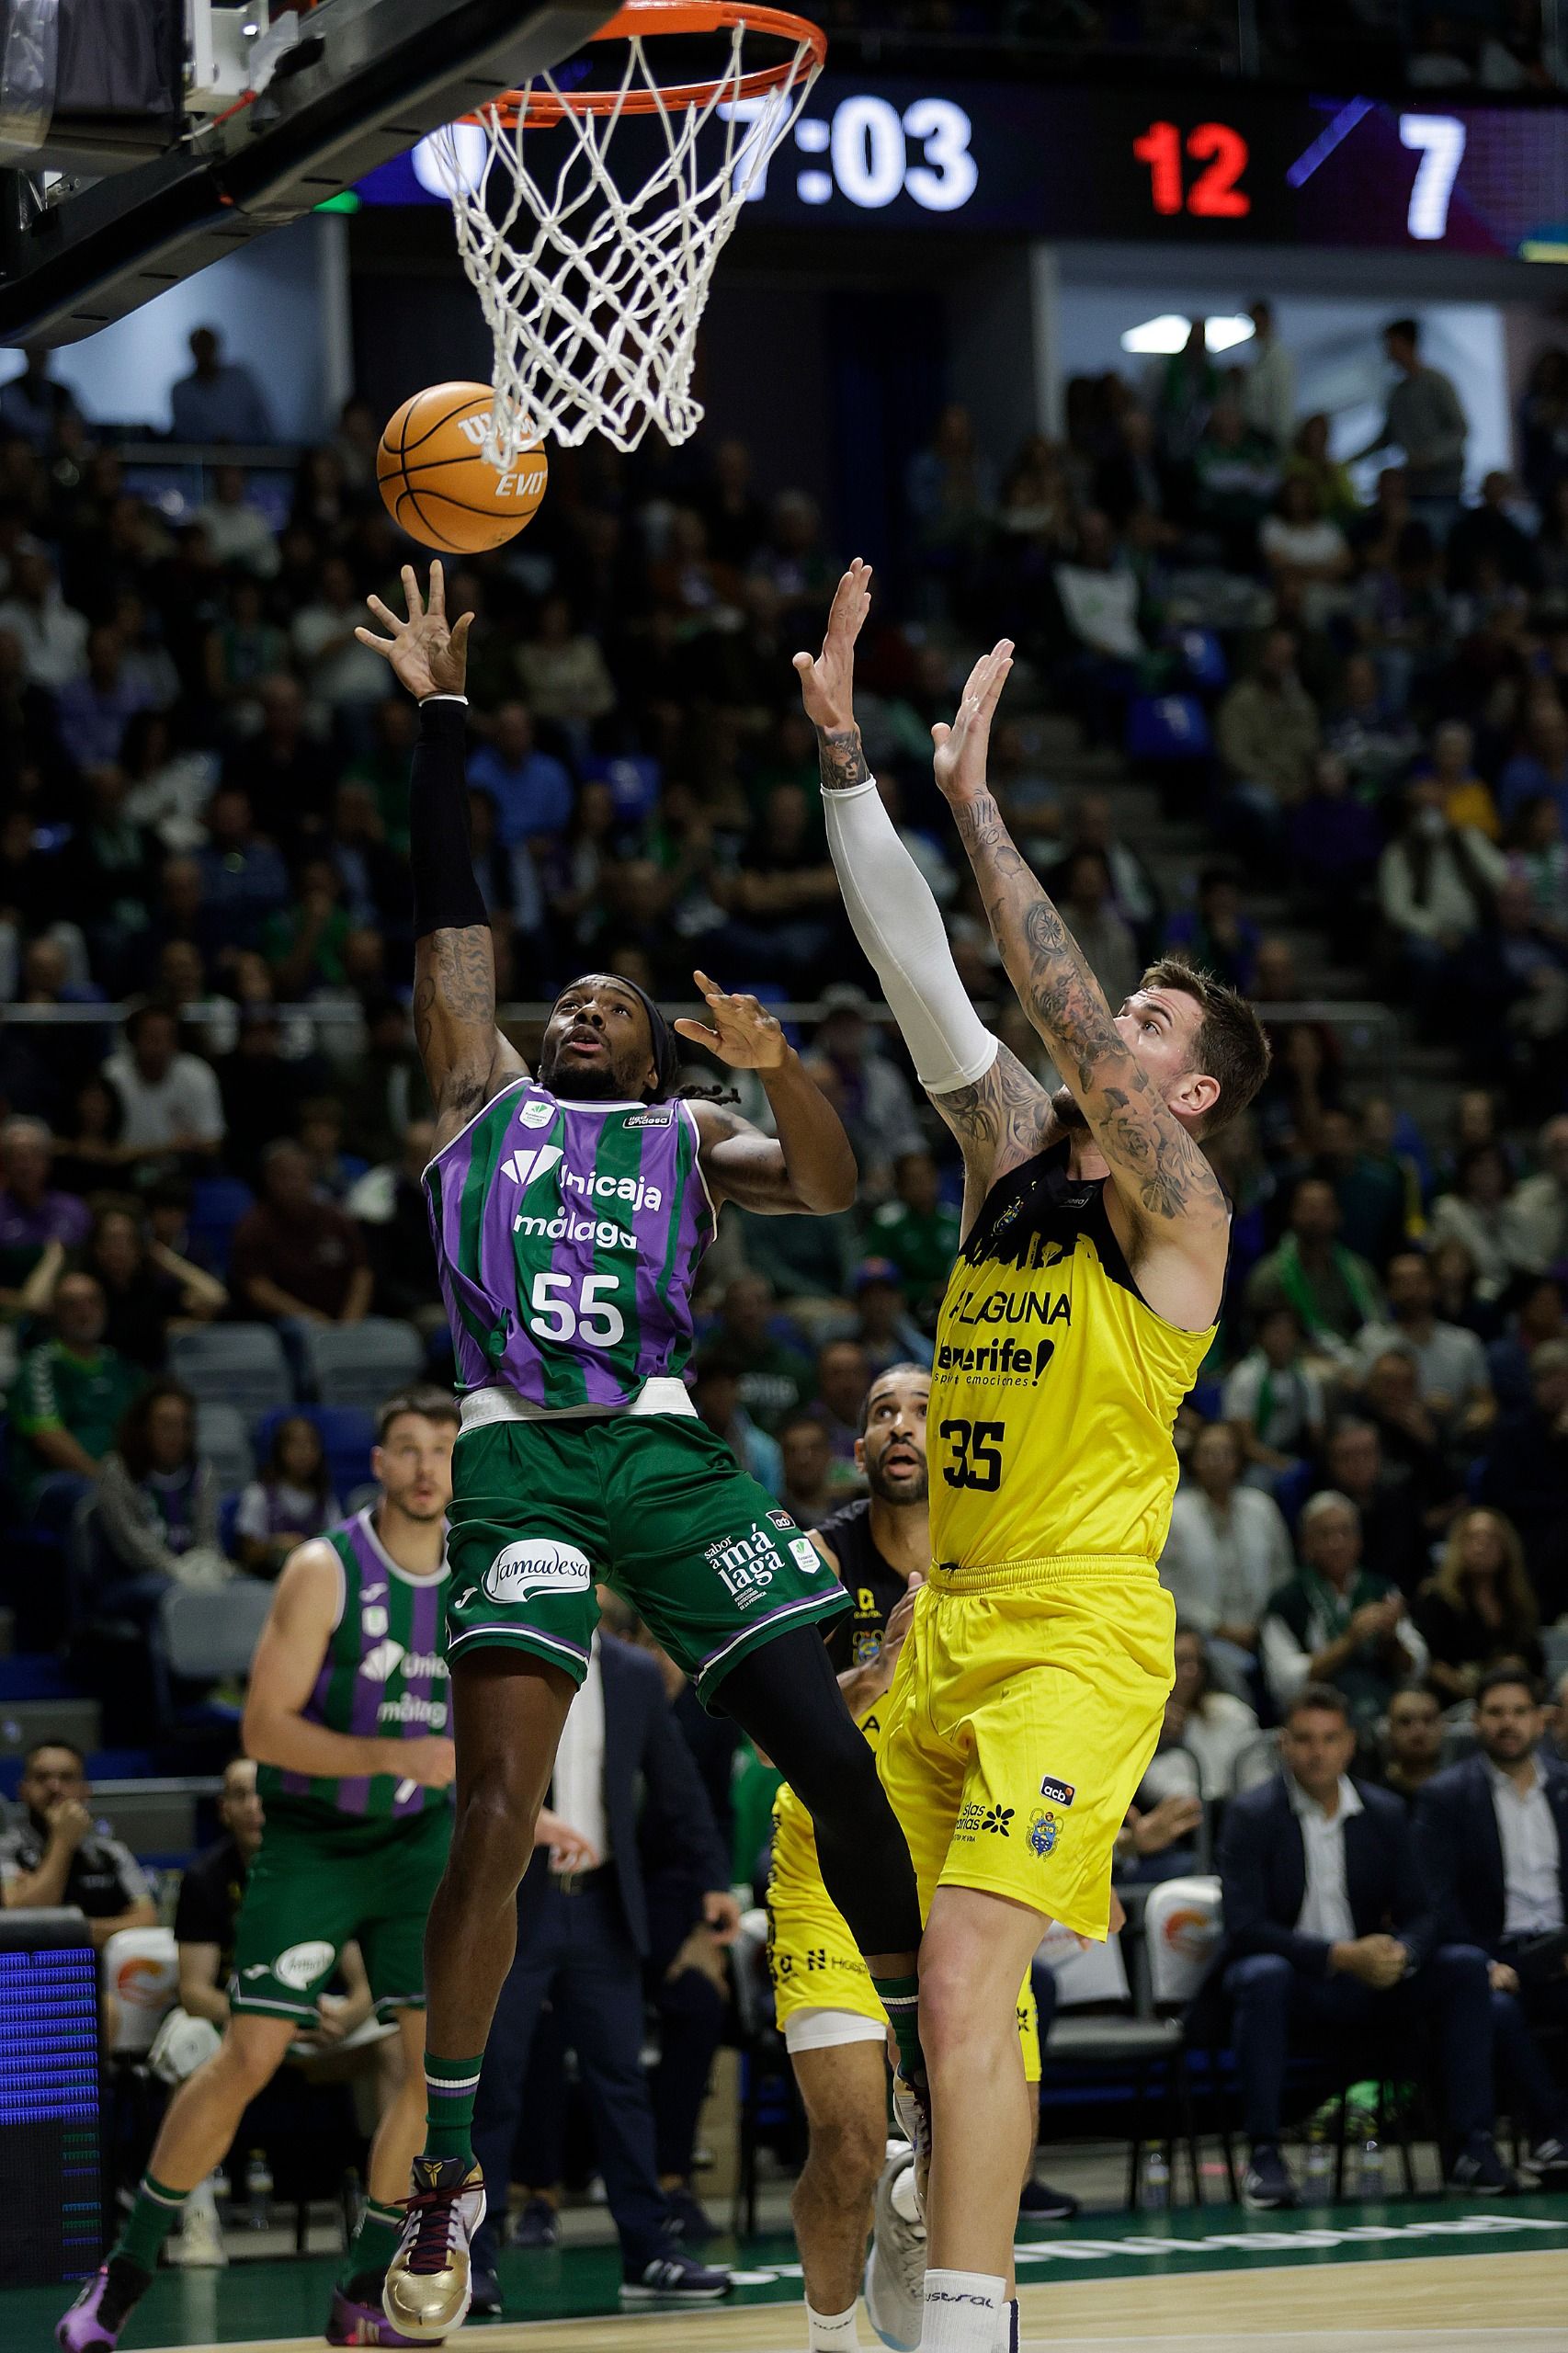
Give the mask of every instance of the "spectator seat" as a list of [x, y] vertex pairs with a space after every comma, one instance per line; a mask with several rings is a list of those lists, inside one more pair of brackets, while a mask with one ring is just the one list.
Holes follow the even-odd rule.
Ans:
[[249, 1187], [235, 1177], [221, 1176], [197, 1179], [192, 1188], [189, 1225], [191, 1237], [199, 1253], [210, 1258], [220, 1272], [227, 1273], [234, 1228], [254, 1204], [255, 1197]]
[[227, 1494], [244, 1486], [254, 1475], [255, 1464], [245, 1415], [237, 1405], [205, 1398], [199, 1404], [197, 1420], [197, 1452], [210, 1461], [222, 1489]]
[[1053, 1923], [1038, 1947], [1037, 1958], [1053, 1972], [1058, 1989], [1058, 2009], [1043, 2058], [1046, 2078], [1067, 2068], [1122, 2083], [1131, 2090], [1127, 2203], [1130, 2211], [1139, 2207], [1152, 2095], [1157, 2079], [1161, 2094], [1156, 2109], [1168, 2165], [1173, 2154], [1172, 2109], [1179, 2113], [1179, 2136], [1187, 2150], [1194, 2203], [1202, 2203], [1202, 2181], [1187, 2094], [1185, 2029], [1179, 2018], [1156, 2017], [1144, 1987], [1135, 2002], [1123, 1953], [1122, 1934], [1113, 1931], [1103, 1943], [1081, 1948], [1075, 1936]]
[[162, 1597], [159, 1613], [167, 1667], [174, 1676], [199, 1683], [245, 1676], [270, 1607], [274, 1588], [257, 1579], [239, 1576], [210, 1592], [175, 1586]]
[[310, 1381], [322, 1405], [354, 1406], [372, 1412], [392, 1392], [421, 1378], [425, 1351], [413, 1325], [389, 1317], [367, 1317], [353, 1325], [311, 1324], [302, 1333], [304, 1358]]
[[225, 1404], [250, 1418], [292, 1401], [293, 1390], [283, 1348], [277, 1332], [267, 1324], [238, 1322], [205, 1325], [171, 1335], [169, 1347], [170, 1370], [199, 1400]]
[[1255, 1734], [1237, 1753], [1232, 1769], [1231, 1794], [1235, 1797], [1271, 1779], [1279, 1769], [1278, 1731], [1270, 1730]]

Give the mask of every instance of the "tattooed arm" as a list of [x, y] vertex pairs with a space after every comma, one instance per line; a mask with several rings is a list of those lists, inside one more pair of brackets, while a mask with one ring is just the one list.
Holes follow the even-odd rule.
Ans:
[[961, 1143], [966, 1164], [966, 1231], [994, 1180], [1040, 1149], [1051, 1129], [1049, 1094], [983, 1027], [954, 966], [940, 910], [889, 817], [869, 772], [852, 707], [854, 643], [869, 607], [869, 568], [857, 561], [838, 584], [821, 654], [795, 656], [805, 708], [817, 733], [825, 825], [848, 916], [899, 1025], [927, 1097]]
[[496, 1027], [493, 939], [488, 925], [439, 929], [420, 938], [415, 944], [413, 1008], [416, 1043], [436, 1108], [436, 1149], [449, 1142], [501, 1087], [527, 1073], [527, 1063]]
[[465, 769], [467, 614], [449, 626], [445, 613], [443, 566], [431, 564], [426, 602], [412, 565], [402, 570], [409, 618], [403, 620], [374, 596], [367, 603], [392, 635], [384, 638], [361, 626], [355, 636], [381, 655], [420, 705], [420, 736], [414, 755], [410, 805], [416, 981], [413, 1003], [416, 1041], [436, 1108], [437, 1149], [458, 1132], [500, 1086], [527, 1072], [520, 1056], [496, 1028], [493, 938], [471, 858]]
[[[1005, 640], [975, 669], [953, 728], [935, 728], [937, 781], [949, 801], [978, 881], [993, 933], [1024, 1010], [1051, 1050], [1108, 1167], [1114, 1188], [1113, 1219], [1148, 1302], [1176, 1324], [1201, 1330], [1217, 1312], [1229, 1238], [1229, 1213], [1222, 1189], [1194, 1134], [1161, 1096], [1134, 1050], [1132, 1024], [1145, 1018], [1157, 1029], [1172, 1017], [1157, 995], [1142, 1000], [1118, 1019], [1051, 901], [1016, 847], [984, 779], [990, 722], [1011, 663], [1012, 646]], [[1206, 1107], [1211, 1082], [1196, 1077], [1194, 1112]]]

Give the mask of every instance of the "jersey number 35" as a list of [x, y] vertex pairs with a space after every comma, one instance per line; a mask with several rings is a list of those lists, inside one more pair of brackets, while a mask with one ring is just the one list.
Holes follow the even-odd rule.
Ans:
[[939, 1426], [939, 1437], [952, 1447], [954, 1461], [943, 1466], [943, 1477], [951, 1487], [995, 1492], [1001, 1483], [1003, 1469], [1001, 1447], [1006, 1436], [1003, 1422], [971, 1422], [967, 1420], [945, 1420]]

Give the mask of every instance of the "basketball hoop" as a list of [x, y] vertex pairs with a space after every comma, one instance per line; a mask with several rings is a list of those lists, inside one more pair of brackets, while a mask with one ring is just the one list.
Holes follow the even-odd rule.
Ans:
[[[462, 155], [456, 125], [432, 142], [451, 202], [460, 256], [493, 334], [494, 402], [483, 454], [503, 472], [545, 433], [572, 447], [596, 428], [623, 452], [634, 449], [653, 422], [676, 446], [691, 437], [704, 412], [690, 392], [698, 330], [715, 266], [748, 195], [799, 114], [825, 58], [825, 36], [803, 17], [736, 0], [631, 0], [592, 39], [627, 43], [624, 66], [611, 87], [568, 87], [561, 69], [467, 117], [484, 140], [473, 162]], [[652, 36], [729, 34], [729, 60], [714, 76], [662, 85], [646, 45]], [[619, 184], [608, 165], [613, 134], [626, 118], [642, 118], [657, 128], [658, 154], [634, 188]], [[747, 63], [744, 45], [759, 36], [784, 47], [774, 63]], [[571, 140], [563, 157], [546, 134], [562, 128]]]

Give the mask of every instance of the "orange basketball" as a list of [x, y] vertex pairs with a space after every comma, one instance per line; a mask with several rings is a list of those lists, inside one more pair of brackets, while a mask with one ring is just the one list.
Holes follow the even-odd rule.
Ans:
[[394, 521], [415, 540], [444, 553], [472, 553], [492, 549], [513, 538], [534, 516], [547, 488], [548, 464], [542, 445], [530, 445], [509, 472], [498, 472], [481, 453], [494, 395], [487, 384], [456, 381], [429, 388], [413, 396], [390, 418], [378, 449], [377, 472], [381, 496]]

